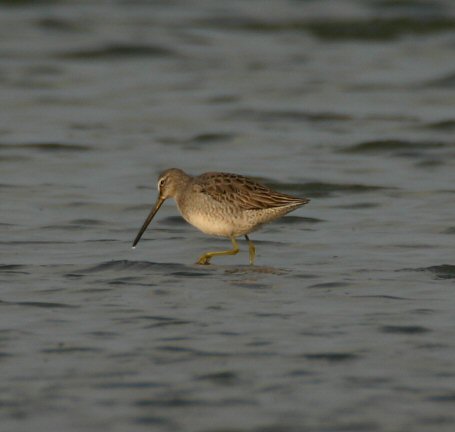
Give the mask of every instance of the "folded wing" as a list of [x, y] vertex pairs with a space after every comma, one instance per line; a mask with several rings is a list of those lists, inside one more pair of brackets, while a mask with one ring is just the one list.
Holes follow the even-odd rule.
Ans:
[[196, 179], [195, 186], [199, 192], [206, 194], [216, 201], [223, 203], [229, 202], [239, 207], [244, 210], [261, 210], [280, 207], [291, 207], [296, 208], [309, 202], [308, 198], [300, 198], [278, 192], [256, 182], [250, 178], [234, 174], [224, 173], [205, 173]]

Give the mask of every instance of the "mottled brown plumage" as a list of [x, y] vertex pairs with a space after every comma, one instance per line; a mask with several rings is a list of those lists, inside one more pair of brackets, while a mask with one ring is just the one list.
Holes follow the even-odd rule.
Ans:
[[243, 210], [264, 210], [272, 208], [292, 206], [300, 206], [306, 204], [309, 200], [296, 197], [275, 191], [247, 177], [241, 175], [226, 173], [214, 172], [210, 172], [200, 175], [194, 179], [194, 184], [200, 186], [200, 192], [208, 195], [213, 199], [219, 202], [235, 202], [238, 207]]
[[275, 191], [247, 177], [235, 174], [215, 172], [205, 173], [196, 177], [190, 176], [179, 169], [174, 168], [164, 171], [160, 176], [158, 182], [159, 195], [154, 208], [147, 218], [133, 243], [133, 248], [137, 243], [164, 201], [171, 197], [175, 199], [179, 210], [185, 220], [206, 234], [231, 238], [234, 249], [220, 252], [208, 252], [200, 257], [198, 264], [208, 264], [212, 256], [234, 254], [239, 252], [236, 237], [243, 235], [249, 242], [250, 263], [253, 264], [255, 256], [255, 247], [246, 234], [258, 229], [262, 224], [270, 222], [309, 202], [308, 198], [300, 198]]

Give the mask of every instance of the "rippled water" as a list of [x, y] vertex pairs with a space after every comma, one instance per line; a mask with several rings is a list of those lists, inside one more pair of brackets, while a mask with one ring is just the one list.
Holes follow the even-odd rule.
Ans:
[[[0, 418], [3, 430], [128, 431], [452, 431], [455, 426], [454, 168], [455, 152], [455, 5], [450, 0], [370, 1], [181, 1], [8, 1], [0, 1], [0, 186], [1, 196], [0, 283]], [[215, 169], [251, 175], [282, 191], [312, 198], [307, 206], [251, 235], [257, 246], [257, 266], [248, 266], [248, 248], [243, 240], [238, 256], [214, 258], [212, 267], [193, 264], [202, 251], [224, 249], [230, 242], [205, 236], [183, 222], [172, 203], [164, 206], [134, 252], [130, 244], [154, 201], [156, 175], [172, 165], [194, 174]]]

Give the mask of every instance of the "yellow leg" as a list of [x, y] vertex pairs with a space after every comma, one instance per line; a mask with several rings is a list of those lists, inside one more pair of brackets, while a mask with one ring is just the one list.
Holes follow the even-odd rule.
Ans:
[[208, 252], [204, 254], [198, 259], [197, 264], [203, 265], [207, 265], [210, 264], [210, 261], [213, 256], [230, 255], [234, 255], [238, 253], [239, 252], [239, 248], [235, 238], [234, 237], [230, 237], [233, 247], [233, 249], [231, 250], [215, 252]]
[[256, 253], [256, 249], [253, 243], [246, 234], [245, 236], [246, 239], [249, 243], [249, 259], [250, 265], [253, 265], [255, 260]]

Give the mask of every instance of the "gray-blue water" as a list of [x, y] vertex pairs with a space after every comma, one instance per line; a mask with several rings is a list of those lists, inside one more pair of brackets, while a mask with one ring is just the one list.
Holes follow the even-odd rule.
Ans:
[[[455, 3], [449, 0], [372, 1], [12, 1], [0, 1], [0, 430], [5, 431], [173, 431], [216, 432], [454, 431], [455, 424], [455, 203]], [[194, 174], [216, 170], [251, 175], [281, 191], [311, 198], [309, 205], [251, 235], [257, 246], [256, 267], [248, 266], [248, 247], [242, 239], [238, 256], [214, 258], [212, 267], [193, 264], [204, 251], [226, 249], [230, 241], [208, 237], [183, 222], [172, 202], [162, 208], [134, 252], [130, 245], [155, 200], [157, 173], [173, 165]]]

